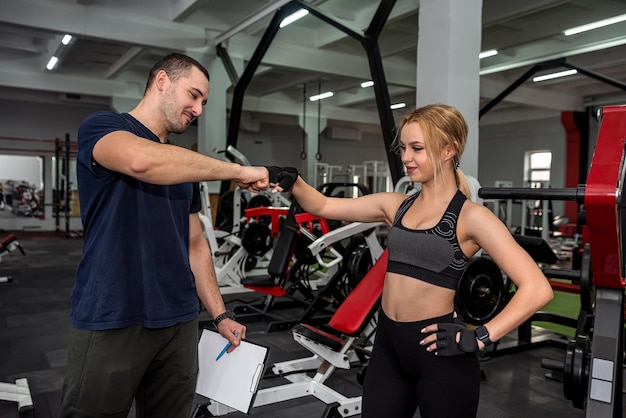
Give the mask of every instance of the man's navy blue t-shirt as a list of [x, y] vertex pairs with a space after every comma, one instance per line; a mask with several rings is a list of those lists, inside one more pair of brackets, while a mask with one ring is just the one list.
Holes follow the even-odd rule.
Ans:
[[169, 186], [149, 184], [123, 174], [106, 169], [92, 159], [94, 145], [104, 136], [114, 131], [127, 131], [151, 141], [160, 143], [158, 137], [128, 113], [98, 112], [86, 119], [79, 128], [78, 139], [77, 177], [82, 221], [84, 232], [84, 245], [82, 259], [78, 267], [71, 299], [72, 305], [71, 322], [76, 328], [97, 330], [121, 328], [139, 324], [149, 328], [162, 328], [197, 318], [199, 307], [194, 278], [189, 261], [189, 216], [201, 209], [198, 183], [187, 183]]

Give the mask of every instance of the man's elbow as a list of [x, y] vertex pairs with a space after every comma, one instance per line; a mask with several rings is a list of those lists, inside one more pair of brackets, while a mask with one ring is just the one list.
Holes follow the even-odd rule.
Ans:
[[124, 168], [124, 173], [134, 178], [144, 182], [160, 185], [169, 185], [173, 183], [168, 176], [163, 174], [167, 172], [161, 169], [158, 164], [145, 157], [138, 157], [132, 158]]
[[149, 172], [152, 165], [146, 158], [142, 156], [137, 156], [139, 157], [132, 158], [129, 162], [128, 166], [129, 174], [134, 177], [142, 176]]

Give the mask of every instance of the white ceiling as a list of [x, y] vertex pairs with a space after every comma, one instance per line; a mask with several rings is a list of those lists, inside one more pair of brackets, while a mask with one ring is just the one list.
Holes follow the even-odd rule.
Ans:
[[[85, 103], [108, 103], [112, 97], [140, 98], [148, 69], [164, 53], [174, 50], [196, 53], [213, 50], [216, 41], [222, 41], [234, 63], [245, 63], [253, 54], [276, 9], [289, 0], [0, 0], [0, 97], [19, 100], [68, 101], [74, 100]], [[481, 60], [481, 108], [536, 64], [563, 57], [568, 63], [626, 85], [626, 22], [567, 37], [562, 32], [568, 28], [626, 13], [626, 0], [483, 0], [482, 26], [482, 50], [497, 49], [501, 54]], [[328, 89], [336, 91], [335, 96], [324, 101], [325, 112], [340, 120], [371, 120], [376, 108], [373, 89], [360, 89], [360, 83], [370, 78], [367, 61], [359, 43], [311, 14], [279, 31], [246, 93], [246, 101], [270, 115], [297, 114], [302, 108], [304, 85], [309, 94]], [[578, 75], [542, 83], [527, 81], [484, 116], [483, 123], [557, 115], [564, 110], [583, 110], [586, 106], [626, 103], [626, 91], [584, 75]], [[415, 95], [419, 0], [397, 0], [379, 40], [391, 102], [405, 101], [409, 107], [415, 104]], [[381, 0], [308, 0], [304, 1], [331, 18], [361, 33], [368, 26]], [[45, 65], [58, 48], [65, 32], [74, 35], [72, 43], [63, 49], [60, 64], [52, 71], [45, 71]]]

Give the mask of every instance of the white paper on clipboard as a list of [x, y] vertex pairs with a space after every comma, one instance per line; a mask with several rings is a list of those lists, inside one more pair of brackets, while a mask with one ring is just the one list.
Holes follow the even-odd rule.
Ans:
[[263, 346], [242, 340], [240, 346], [230, 353], [226, 353], [216, 362], [217, 357], [228, 341], [218, 333], [210, 330], [204, 329], [201, 336], [198, 349], [199, 369], [196, 392], [201, 395], [242, 412], [248, 414], [251, 408], [258, 389], [258, 384], [264, 371], [269, 349]]

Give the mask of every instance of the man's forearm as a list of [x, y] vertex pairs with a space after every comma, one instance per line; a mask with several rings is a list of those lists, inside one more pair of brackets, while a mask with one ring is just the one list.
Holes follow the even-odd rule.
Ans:
[[143, 181], [154, 184], [176, 184], [188, 182], [232, 180], [236, 182], [248, 182], [246, 169], [238, 164], [220, 160], [189, 150], [174, 145], [164, 144], [155, 144], [147, 153], [138, 158], [135, 164], [130, 167], [132, 171], [130, 175]]
[[[219, 288], [211, 254], [208, 244], [200, 243], [190, 247], [190, 264], [196, 280], [196, 287], [199, 299], [213, 318], [222, 313], [226, 310]], [[198, 247], [206, 245], [206, 249]]]
[[[267, 169], [260, 167], [250, 167], [216, 159], [175, 145], [153, 142], [136, 136], [128, 132], [116, 131], [103, 137], [96, 144], [93, 150], [93, 157], [96, 162], [110, 170], [119, 172], [149, 183], [166, 185], [190, 182], [232, 180], [239, 185], [251, 184], [260, 180], [268, 181]], [[260, 186], [268, 187], [269, 183]]]

